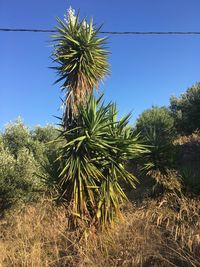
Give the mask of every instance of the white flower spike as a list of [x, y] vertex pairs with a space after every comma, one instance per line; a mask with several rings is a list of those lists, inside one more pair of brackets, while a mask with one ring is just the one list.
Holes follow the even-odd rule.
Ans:
[[64, 19], [67, 24], [69, 24], [71, 20], [72, 25], [74, 25], [76, 20], [75, 11], [71, 6], [70, 6], [68, 10], [67, 9], [67, 13], [64, 15]]

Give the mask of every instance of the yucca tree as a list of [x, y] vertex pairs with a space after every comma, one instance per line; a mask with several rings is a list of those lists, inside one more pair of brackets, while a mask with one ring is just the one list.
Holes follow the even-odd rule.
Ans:
[[120, 204], [126, 196], [121, 185], [120, 181], [124, 181], [134, 187], [137, 180], [135, 176], [126, 170], [125, 163], [127, 160], [135, 158], [146, 152], [145, 147], [138, 142], [138, 137], [134, 135], [132, 130], [128, 125], [130, 114], [118, 121], [116, 117], [116, 106], [112, 103], [105, 105], [102, 101], [102, 97], [96, 99], [91, 95], [87, 101], [78, 105], [78, 116], [71, 128], [63, 131], [60, 138], [56, 141], [61, 142], [62, 146], [59, 158], [56, 160], [60, 162], [60, 174], [56, 181], [60, 191], [60, 195], [71, 205], [75, 221], [77, 217], [88, 220], [89, 223], [96, 223], [102, 226], [108, 222], [112, 222], [115, 217], [120, 211]]
[[120, 205], [123, 200], [127, 199], [120, 181], [130, 184], [134, 188], [137, 181], [135, 176], [126, 170], [125, 165], [126, 161], [141, 156], [141, 154], [146, 152], [146, 148], [138, 142], [138, 138], [128, 125], [130, 114], [118, 121], [116, 106], [112, 103], [105, 105], [102, 101], [102, 97], [96, 99], [93, 95], [93, 90], [98, 87], [100, 82], [109, 72], [109, 65], [107, 59], [108, 53], [105, 49], [106, 39], [98, 37], [99, 29], [95, 28], [92, 21], [88, 24], [84, 18], [80, 23], [79, 16], [74, 16], [74, 12], [71, 8], [68, 12], [68, 16], [65, 22], [59, 20], [58, 34], [54, 35], [56, 44], [53, 54], [54, 61], [58, 64], [55, 68], [58, 72], [59, 78], [56, 82], [63, 81], [62, 89], [66, 91], [65, 108], [64, 115], [62, 119], [62, 128], [60, 136], [57, 141], [60, 142], [61, 149], [56, 163], [59, 167], [51, 178], [51, 183], [56, 185], [59, 196], [71, 206], [74, 222], [79, 218], [86, 220], [90, 224], [94, 224], [102, 226], [108, 222], [112, 222], [116, 215], [120, 213]]
[[65, 109], [63, 120], [66, 122], [70, 120], [77, 111], [77, 106], [80, 102], [85, 101], [87, 94], [92, 92], [94, 88], [98, 88], [99, 84], [109, 72], [109, 65], [107, 60], [108, 54], [105, 48], [106, 38], [101, 38], [98, 36], [100, 28], [94, 27], [92, 19], [91, 19], [88, 25], [85, 18], [79, 22], [79, 15], [75, 16], [74, 11], [70, 8], [68, 11], [67, 19], [64, 21], [58, 19], [59, 26], [56, 28], [58, 32], [57, 34], [53, 35], [55, 43], [54, 50], [52, 54], [53, 60], [57, 63], [57, 67], [52, 67], [58, 71], [59, 78], [56, 82], [63, 81], [62, 89], [66, 90]]

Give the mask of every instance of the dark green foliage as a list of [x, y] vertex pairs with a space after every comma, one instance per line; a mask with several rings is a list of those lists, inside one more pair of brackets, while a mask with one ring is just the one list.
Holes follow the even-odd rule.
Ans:
[[62, 142], [62, 146], [59, 159], [60, 164], [60, 172], [59, 177], [56, 177], [61, 196], [70, 203], [74, 215], [92, 222], [100, 223], [102, 225], [112, 221], [115, 215], [120, 212], [120, 203], [126, 196], [120, 184], [120, 179], [134, 187], [137, 180], [134, 175], [126, 170], [125, 166], [125, 162], [130, 159], [136, 158], [146, 151], [145, 147], [139, 143], [137, 137], [128, 125], [130, 114], [118, 121], [116, 117], [116, 108], [114, 104], [103, 105], [100, 98], [96, 100], [92, 95], [85, 104], [78, 107], [78, 116], [74, 121], [74, 125], [69, 129], [63, 131], [62, 136], [57, 140]]
[[167, 108], [163, 107], [153, 107], [145, 111], [141, 114], [136, 123], [136, 127], [135, 131], [140, 134], [140, 136], [143, 140], [149, 147], [150, 153], [141, 160], [146, 163], [148, 168], [161, 170], [166, 168], [170, 166], [172, 162], [173, 158], [173, 149], [172, 142], [175, 135], [174, 123], [174, 119], [170, 114]]
[[57, 146], [50, 141], [57, 139], [58, 135], [59, 135], [59, 131], [57, 127], [50, 125], [44, 126], [46, 127], [37, 126], [31, 131], [32, 141], [32, 150], [36, 158], [46, 170], [46, 164], [48, 165], [50, 161], [52, 164], [54, 157], [55, 151], [57, 150]]
[[179, 134], [190, 134], [195, 131], [195, 130], [200, 129], [200, 83], [197, 83], [190, 88], [178, 98], [174, 97], [171, 97], [170, 102], [171, 103], [170, 108], [173, 116], [175, 120], [175, 125]]
[[184, 136], [180, 136], [174, 141], [174, 145], [177, 152], [176, 163], [175, 161], [176, 167], [176, 168], [179, 172], [181, 174], [184, 185], [186, 191], [191, 192], [196, 194], [200, 194], [200, 132], [196, 132], [191, 135]]
[[38, 141], [41, 143], [47, 143], [57, 138], [58, 136], [58, 129], [55, 128], [55, 126], [49, 125], [48, 125], [44, 127], [40, 126], [38, 126], [34, 127], [33, 131], [31, 133], [33, 140]]
[[182, 166], [179, 171], [182, 177], [183, 182], [186, 190], [193, 193], [198, 194], [200, 194], [200, 171], [197, 169], [192, 169], [191, 166]]

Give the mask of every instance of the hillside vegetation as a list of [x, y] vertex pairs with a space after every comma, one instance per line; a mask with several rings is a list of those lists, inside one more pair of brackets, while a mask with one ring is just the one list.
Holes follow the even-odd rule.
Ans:
[[164, 108], [154, 107], [140, 116], [133, 131], [140, 131], [140, 140], [149, 146], [147, 153], [141, 157], [131, 160], [126, 164], [128, 169], [136, 176], [140, 183], [133, 189], [123, 183], [121, 184], [130, 200], [120, 205], [121, 215], [107, 228], [99, 232], [94, 225], [89, 225], [84, 222], [79, 222], [79, 227], [75, 227], [71, 224], [70, 205], [67, 210], [64, 202], [60, 199], [56, 179], [58, 172], [58, 165], [55, 161], [59, 150], [60, 142], [50, 142], [56, 139], [60, 133], [58, 128], [51, 126], [42, 127], [38, 126], [31, 130], [26, 127], [20, 119], [13, 123], [7, 125], [0, 138], [1, 142], [1, 170], [0, 177], [1, 219], [0, 228], [1, 232], [0, 251], [1, 266], [42, 266], [195, 266], [199, 266], [200, 232], [200, 206], [199, 202], [200, 184], [200, 135], [197, 131], [190, 135], [180, 135], [175, 128], [168, 109]]
[[55, 34], [52, 56], [59, 76], [57, 82], [62, 82], [61, 89], [65, 92], [63, 116], [59, 120], [59, 126], [48, 125], [44, 127], [39, 126], [29, 129], [20, 118], [7, 125], [0, 135], [0, 267], [42, 267], [91, 266], [108, 267], [112, 266], [155, 267], [175, 266], [180, 267], [200, 267], [200, 119], [200, 83], [195, 84], [178, 98], [171, 98], [169, 107], [154, 106], [144, 111], [138, 118], [134, 126], [129, 124], [131, 113], [119, 119], [116, 104], [104, 101], [104, 95], [95, 98], [94, 91], [109, 72], [108, 55], [106, 48], [106, 38], [99, 38], [99, 29], [92, 21], [81, 20], [70, 7], [64, 21], [58, 19], [57, 34]]

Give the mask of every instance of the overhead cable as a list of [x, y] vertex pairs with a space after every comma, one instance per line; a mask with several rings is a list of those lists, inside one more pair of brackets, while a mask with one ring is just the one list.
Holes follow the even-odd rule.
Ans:
[[[99, 33], [103, 34], [120, 35], [200, 35], [200, 32], [198, 31], [100, 31]], [[3, 32], [24, 32], [43, 33], [56, 33], [57, 31], [58, 30], [44, 29], [35, 29], [17, 28], [0, 28], [0, 31]]]

